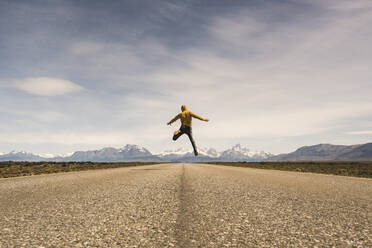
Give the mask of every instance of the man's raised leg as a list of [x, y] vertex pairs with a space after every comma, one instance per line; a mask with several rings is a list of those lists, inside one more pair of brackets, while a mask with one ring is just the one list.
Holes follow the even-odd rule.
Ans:
[[178, 139], [183, 133], [181, 130], [178, 130], [174, 132], [173, 139], [174, 141]]

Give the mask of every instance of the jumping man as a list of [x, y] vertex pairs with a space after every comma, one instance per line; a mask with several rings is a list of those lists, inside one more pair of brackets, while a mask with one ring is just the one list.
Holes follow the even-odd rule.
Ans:
[[182, 112], [180, 113], [167, 123], [167, 125], [171, 125], [174, 122], [179, 119], [181, 119], [181, 125], [180, 129], [174, 132], [173, 139], [174, 141], [178, 139], [181, 135], [186, 134], [187, 134], [190, 140], [193, 147], [195, 156], [199, 155], [198, 154], [195, 142], [192, 135], [192, 117], [196, 118], [200, 120], [208, 122], [209, 120], [210, 119], [205, 119], [187, 110], [187, 106], [183, 105], [181, 107]]

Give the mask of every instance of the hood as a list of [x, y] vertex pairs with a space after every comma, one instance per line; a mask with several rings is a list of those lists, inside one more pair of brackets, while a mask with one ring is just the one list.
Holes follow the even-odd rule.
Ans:
[[187, 106], [186, 105], [182, 105], [181, 108], [182, 112], [185, 111], [187, 111]]

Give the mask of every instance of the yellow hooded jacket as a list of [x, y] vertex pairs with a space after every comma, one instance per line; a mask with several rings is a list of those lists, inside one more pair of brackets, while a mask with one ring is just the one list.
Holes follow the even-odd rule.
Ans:
[[179, 119], [181, 119], [181, 122], [183, 126], [187, 126], [192, 127], [192, 117], [199, 119], [204, 121], [205, 119], [187, 110], [187, 108], [184, 104], [181, 108], [182, 112], [180, 113], [172, 119], [169, 123], [170, 124], [174, 122]]

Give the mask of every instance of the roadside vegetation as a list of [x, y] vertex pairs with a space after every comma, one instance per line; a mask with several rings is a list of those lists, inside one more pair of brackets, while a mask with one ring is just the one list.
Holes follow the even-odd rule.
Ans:
[[44, 174], [64, 172], [77, 171], [98, 169], [117, 168], [122, 167], [137, 166], [153, 164], [157, 163], [143, 162], [109, 162], [105, 163], [87, 162], [22, 162], [6, 161], [4, 162], [0, 162], [0, 178], [5, 178], [21, 176], [27, 176]]
[[[372, 162], [209, 162], [209, 164], [252, 168], [265, 169], [270, 169], [288, 171], [307, 172], [338, 175], [371, 178], [372, 178]], [[0, 163], [0, 178], [5, 178], [21, 176], [27, 176], [45, 174], [64, 172], [89, 170], [114, 168], [145, 165], [156, 164], [155, 162], [25, 162], [5, 161]]]
[[213, 164], [231, 166], [252, 168], [281, 170], [288, 171], [307, 172], [328, 174], [337, 175], [359, 177], [372, 178], [372, 162], [340, 162], [335, 162], [214, 162], [208, 164]]

